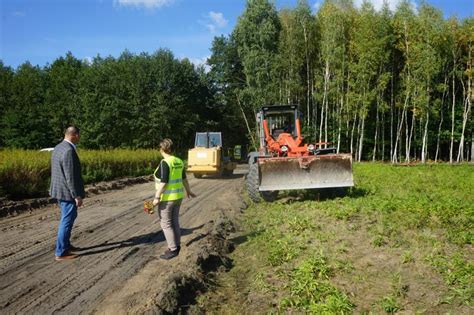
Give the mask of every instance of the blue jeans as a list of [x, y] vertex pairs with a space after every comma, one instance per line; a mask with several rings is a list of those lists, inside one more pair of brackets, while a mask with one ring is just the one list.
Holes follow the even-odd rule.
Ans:
[[58, 229], [58, 233], [57, 238], [55, 256], [61, 256], [65, 255], [68, 251], [70, 246], [70, 237], [74, 222], [77, 216], [77, 208], [75, 200], [71, 201], [59, 200], [59, 204], [61, 209], [61, 217]]

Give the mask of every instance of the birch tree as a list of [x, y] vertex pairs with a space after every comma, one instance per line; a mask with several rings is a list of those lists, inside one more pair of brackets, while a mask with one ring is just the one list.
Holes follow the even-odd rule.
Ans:
[[375, 145], [377, 140], [377, 134], [380, 122], [379, 112], [382, 101], [382, 95], [388, 81], [388, 77], [385, 73], [385, 62], [387, 58], [387, 53], [385, 49], [385, 37], [383, 33], [380, 16], [375, 11], [372, 5], [368, 2], [363, 2], [359, 15], [356, 18], [351, 33], [351, 43], [350, 47], [353, 58], [350, 65], [351, 75], [351, 82], [354, 98], [354, 108], [359, 118], [357, 156], [357, 160], [361, 161], [363, 152], [366, 120], [371, 107], [375, 107], [376, 114], [375, 133]]
[[412, 52], [413, 60], [412, 64], [413, 84], [416, 92], [413, 96], [413, 121], [412, 126], [414, 126], [415, 119], [419, 119], [422, 126], [423, 126], [421, 139], [422, 137], [421, 159], [422, 163], [426, 162], [428, 151], [428, 133], [431, 114], [434, 110], [432, 103], [434, 102], [433, 95], [435, 85], [435, 81], [442, 69], [442, 62], [440, 54], [441, 50], [440, 43], [442, 39], [443, 23], [442, 13], [433, 7], [423, 3], [420, 7], [416, 27], [416, 31], [413, 38]]
[[[328, 1], [324, 2], [318, 14], [318, 20], [321, 38], [319, 50], [319, 62], [321, 66], [321, 72], [316, 73], [317, 86], [321, 89], [319, 100], [320, 100], [319, 133], [314, 137], [319, 138], [320, 143], [328, 144], [329, 130], [328, 129], [332, 112], [334, 117], [337, 119], [336, 124], [341, 127], [342, 108], [344, 107], [344, 94], [345, 88], [344, 83], [348, 65], [347, 54], [348, 37], [351, 11], [353, 9], [351, 1]], [[337, 127], [339, 135], [341, 129]], [[340, 137], [336, 136], [333, 141]]]
[[401, 92], [398, 96], [398, 104], [402, 107], [400, 116], [397, 120], [396, 138], [394, 142], [394, 147], [393, 154], [391, 159], [392, 163], [398, 162], [400, 158], [398, 156], [401, 145], [403, 127], [405, 127], [405, 160], [409, 162], [410, 156], [409, 147], [409, 135], [408, 112], [410, 108], [410, 101], [413, 96], [414, 90], [414, 85], [412, 76], [413, 50], [412, 46], [413, 42], [415, 17], [411, 4], [406, 0], [401, 2], [394, 16], [394, 26], [397, 39], [396, 47], [401, 52], [404, 62], [402, 72], [400, 73], [401, 87]]
[[244, 13], [238, 19], [237, 24], [233, 32], [233, 36], [236, 41], [238, 54], [243, 66], [243, 72], [245, 76], [245, 86], [242, 90], [242, 98], [244, 102], [254, 109], [263, 105], [274, 103], [278, 98], [278, 87], [276, 77], [276, 73], [274, 72], [279, 43], [279, 39], [281, 26], [278, 14], [273, 4], [266, 0], [248, 0]]
[[[472, 68], [473, 58], [474, 32], [474, 18], [465, 20], [462, 26], [459, 39], [459, 45], [462, 45], [463, 51], [461, 61], [464, 70], [461, 79], [463, 100], [462, 122], [462, 127], [458, 150], [457, 161], [458, 162], [464, 161], [464, 155], [465, 147], [464, 149], [466, 131], [468, 127], [468, 123], [471, 119], [471, 112], [473, 96], [472, 81], [473, 72]], [[473, 141], [471, 138], [471, 150], [474, 149]], [[471, 125], [471, 137], [472, 135], [472, 123]]]

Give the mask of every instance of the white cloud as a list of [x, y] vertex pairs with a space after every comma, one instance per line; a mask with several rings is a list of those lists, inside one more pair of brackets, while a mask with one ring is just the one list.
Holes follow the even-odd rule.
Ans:
[[83, 58], [83, 62], [84, 62], [88, 65], [92, 65], [93, 63], [93, 58], [89, 56], [87, 56]]
[[26, 15], [26, 13], [22, 11], [14, 11], [12, 14], [13, 16], [18, 17], [25, 17]]
[[210, 19], [219, 27], [221, 28], [227, 26], [228, 22], [224, 17], [222, 13], [218, 12], [214, 12], [212, 10], [209, 14]]
[[316, 12], [318, 11], [322, 4], [322, 0], [319, 0], [315, 2], [313, 6], [313, 11]]
[[[374, 5], [375, 10], [380, 11], [383, 6], [384, 2], [387, 2], [388, 6], [391, 11], [395, 11], [397, 7], [402, 1], [403, 0], [368, 0], [368, 2], [372, 3], [373, 7]], [[362, 7], [363, 0], [354, 0], [354, 5], [358, 8]], [[415, 9], [416, 11], [416, 5], [414, 1], [410, 1], [411, 4], [414, 10]]]
[[219, 29], [226, 27], [228, 24], [228, 20], [225, 19], [223, 14], [219, 12], [210, 11], [208, 15], [206, 17], [206, 21], [200, 21], [200, 23], [205, 25], [209, 30], [212, 33], [214, 33]]
[[188, 57], [184, 57], [180, 59], [182, 59], [186, 58], [193, 64], [197, 67], [202, 66], [204, 66], [204, 68], [206, 72], [210, 71], [210, 68], [208, 64], [207, 66], [207, 61], [210, 56], [205, 56], [207, 57], [198, 58]]
[[168, 5], [172, 4], [175, 0], [114, 0], [114, 2], [121, 6], [143, 7], [147, 9], [151, 9], [158, 8]]

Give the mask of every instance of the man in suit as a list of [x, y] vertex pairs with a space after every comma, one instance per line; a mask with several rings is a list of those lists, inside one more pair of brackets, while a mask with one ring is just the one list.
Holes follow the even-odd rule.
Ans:
[[83, 180], [81, 174], [81, 166], [79, 158], [76, 152], [76, 145], [80, 138], [79, 127], [71, 126], [66, 129], [65, 133], [64, 140], [55, 147], [51, 159], [51, 177], [50, 196], [58, 200], [61, 210], [61, 216], [58, 231], [55, 254], [55, 259], [58, 261], [76, 258], [78, 256], [71, 251], [75, 249], [70, 242], [70, 237], [74, 222], [77, 216], [77, 208], [82, 205], [85, 194]]

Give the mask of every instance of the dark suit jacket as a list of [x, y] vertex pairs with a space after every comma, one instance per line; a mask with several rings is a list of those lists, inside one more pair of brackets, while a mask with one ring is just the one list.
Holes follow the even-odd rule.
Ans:
[[54, 148], [51, 159], [51, 177], [50, 196], [58, 200], [73, 200], [78, 197], [84, 198], [85, 196], [83, 180], [81, 174], [81, 165], [77, 154], [73, 146], [64, 140]]

